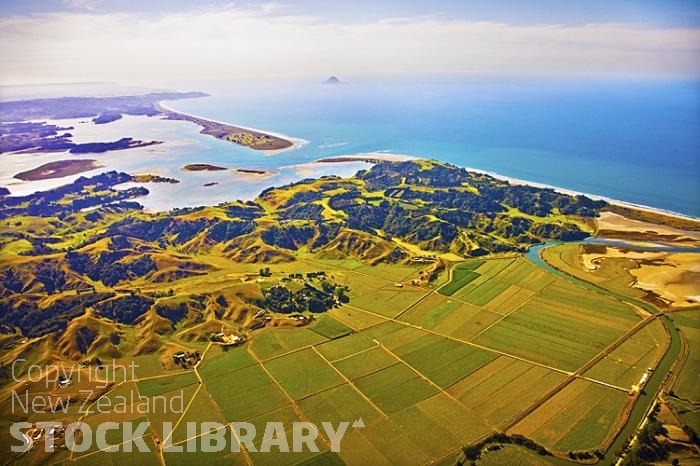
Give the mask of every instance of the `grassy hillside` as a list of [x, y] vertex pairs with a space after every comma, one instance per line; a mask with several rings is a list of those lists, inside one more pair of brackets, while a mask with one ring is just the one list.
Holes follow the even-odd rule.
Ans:
[[[0, 322], [6, 343], [53, 334], [60, 356], [72, 359], [181, 350], [189, 342], [206, 341], [214, 328], [237, 333], [264, 326], [304, 324], [294, 313], [322, 312], [347, 301], [350, 290], [329, 273], [305, 266], [304, 259], [333, 260], [353, 259], [369, 265], [384, 263], [417, 265], [423, 269], [415, 283], [428, 284], [445, 267], [441, 257], [463, 257], [524, 250], [529, 245], [552, 239], [579, 239], [589, 234], [591, 219], [605, 203], [525, 186], [518, 186], [431, 160], [400, 163], [381, 163], [350, 178], [327, 177], [264, 190], [256, 200], [150, 214], [143, 212], [136, 199], [148, 193], [144, 187], [116, 190], [114, 185], [133, 180], [133, 176], [113, 172], [78, 180], [71, 185], [23, 197], [0, 196]], [[134, 338], [134, 327], [142, 338]]]

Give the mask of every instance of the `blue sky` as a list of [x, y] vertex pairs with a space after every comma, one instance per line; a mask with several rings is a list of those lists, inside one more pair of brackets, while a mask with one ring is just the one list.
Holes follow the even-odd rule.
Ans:
[[605, 78], [698, 78], [700, 74], [700, 0], [500, 0], [393, 0], [303, 0], [260, 3], [181, 0], [0, 0], [0, 59], [3, 65], [0, 84], [85, 81], [92, 80], [151, 84], [176, 77], [180, 79], [284, 77], [343, 75], [457, 74], [487, 76], [567, 76]]
[[[520, 0], [440, 0], [436, 1], [414, 0], [389, 1], [371, 0], [295, 0], [282, 2], [291, 13], [314, 15], [326, 20], [345, 22], [370, 21], [386, 17], [401, 16], [437, 15], [474, 21], [500, 21], [518, 25], [551, 24], [578, 25], [594, 22], [632, 22], [669, 27], [685, 27], [700, 26], [700, 2], [696, 0]], [[228, 4], [249, 5], [257, 2], [247, 2], [180, 0], [31, 0], [0, 0], [0, 15], [24, 15], [34, 13], [62, 11], [92, 11], [98, 13], [133, 12], [161, 13], [167, 11], [187, 11], [205, 6], [219, 6]]]

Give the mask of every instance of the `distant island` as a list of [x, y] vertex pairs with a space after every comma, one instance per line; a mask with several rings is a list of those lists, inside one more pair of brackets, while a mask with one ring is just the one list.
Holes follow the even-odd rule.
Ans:
[[345, 83], [340, 81], [336, 76], [330, 76], [325, 82], [324, 80], [324, 84], [336, 85], [339, 84], [345, 84]]

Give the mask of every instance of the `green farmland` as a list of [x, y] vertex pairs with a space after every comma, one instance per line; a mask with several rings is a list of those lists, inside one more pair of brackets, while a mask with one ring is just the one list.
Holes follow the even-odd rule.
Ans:
[[[654, 364], [663, 352], [664, 328], [649, 324], [581, 374], [575, 372], [640, 321], [633, 308], [610, 297], [591, 293], [545, 272], [520, 257], [466, 262], [456, 267], [451, 281], [437, 291], [427, 288], [398, 289], [394, 283], [414, 275], [415, 268], [383, 266], [383, 279], [348, 266], [333, 269], [333, 260], [319, 262], [354, 291], [352, 302], [324, 315], [305, 329], [269, 328], [257, 331], [245, 345], [223, 352], [210, 345], [196, 371], [158, 375], [138, 383], [138, 389], [152, 396], [185, 389], [187, 410], [176, 423], [172, 441], [179, 445], [189, 437], [184, 424], [201, 420], [249, 422], [263, 429], [268, 420], [349, 423], [361, 418], [365, 427], [349, 428], [339, 453], [331, 454], [329, 440], [322, 431], [317, 441], [319, 451], [294, 454], [230, 453], [211, 460], [245, 464], [294, 463], [305, 461], [364, 464], [371, 459], [374, 464], [424, 464], [453, 456], [461, 446], [479, 441], [490, 433], [504, 428], [530, 437], [554, 452], [599, 448], [612, 433], [629, 398], [627, 392], [640, 367]], [[501, 457], [516, 458], [525, 453], [512, 448], [485, 456], [486, 463]], [[682, 378], [679, 387], [690, 387]]]

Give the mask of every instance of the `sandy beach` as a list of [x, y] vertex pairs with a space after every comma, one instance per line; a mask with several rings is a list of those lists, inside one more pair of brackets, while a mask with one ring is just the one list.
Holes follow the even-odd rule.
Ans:
[[179, 111], [168, 106], [164, 101], [157, 102], [157, 108], [161, 109], [166, 113], [168, 112], [190, 118], [210, 122], [238, 130], [242, 130], [269, 136], [289, 142], [289, 146], [276, 149], [257, 149], [251, 146], [250, 148], [258, 151], [266, 155], [274, 155], [298, 148], [309, 143], [309, 141], [303, 139], [295, 138], [280, 133], [234, 124], [228, 123], [194, 114]]
[[356, 162], [362, 162], [374, 164], [384, 161], [399, 162], [420, 159], [418, 157], [402, 154], [397, 154], [382, 152], [370, 152], [368, 153], [364, 153], [348, 155], [344, 155], [324, 158], [316, 160], [311, 163], [333, 163]]

